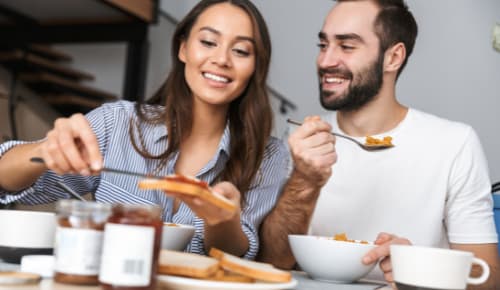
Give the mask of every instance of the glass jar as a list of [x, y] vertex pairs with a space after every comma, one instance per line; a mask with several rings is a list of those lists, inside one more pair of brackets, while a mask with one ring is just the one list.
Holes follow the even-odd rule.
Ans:
[[121, 204], [113, 206], [112, 213], [105, 226], [101, 270], [99, 276], [99, 280], [103, 289], [122, 290], [138, 290], [155, 289], [156, 283], [156, 275], [161, 238], [162, 227], [163, 223], [161, 218], [162, 212], [161, 207], [154, 205], [128, 205]]
[[62, 283], [84, 285], [97, 285], [101, 256], [104, 226], [111, 213], [111, 205], [93, 202], [87, 202], [72, 200], [61, 200], [56, 205], [58, 225], [56, 231], [54, 253], [55, 251], [55, 268], [54, 281]]

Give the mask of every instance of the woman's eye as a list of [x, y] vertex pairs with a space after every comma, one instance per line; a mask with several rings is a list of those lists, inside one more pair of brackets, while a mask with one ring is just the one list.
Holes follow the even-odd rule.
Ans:
[[237, 55], [242, 56], [249, 56], [250, 54], [251, 53], [247, 51], [242, 49], [233, 49], [233, 50]]
[[203, 45], [208, 47], [212, 47], [216, 46], [216, 43], [212, 41], [206, 40], [200, 40], [200, 41]]

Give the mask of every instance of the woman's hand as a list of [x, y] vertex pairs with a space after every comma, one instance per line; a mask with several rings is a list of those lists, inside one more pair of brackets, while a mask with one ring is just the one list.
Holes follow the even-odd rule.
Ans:
[[168, 192], [167, 194], [176, 198], [186, 203], [197, 216], [205, 220], [205, 223], [210, 226], [214, 226], [238, 218], [241, 211], [240, 201], [241, 195], [238, 189], [230, 182], [221, 182], [212, 187], [212, 191], [214, 191], [228, 199], [236, 206], [236, 211], [229, 211], [218, 207], [200, 198], [183, 194], [173, 194]]
[[102, 166], [102, 156], [99, 150], [97, 139], [88, 122], [82, 114], [75, 114], [68, 118], [60, 118], [55, 121], [53, 129], [47, 133], [46, 140], [41, 143], [37, 149], [39, 153], [44, 160], [47, 168], [59, 174], [75, 173], [87, 176], [100, 170]]
[[384, 274], [385, 280], [390, 283], [394, 283], [393, 282], [392, 266], [390, 258], [390, 244], [402, 244], [411, 245], [411, 243], [408, 239], [396, 236], [391, 234], [385, 233], [380, 233], [374, 243], [377, 247], [368, 252], [363, 258], [362, 263], [367, 264], [376, 263], [381, 258], [379, 265], [380, 268]]

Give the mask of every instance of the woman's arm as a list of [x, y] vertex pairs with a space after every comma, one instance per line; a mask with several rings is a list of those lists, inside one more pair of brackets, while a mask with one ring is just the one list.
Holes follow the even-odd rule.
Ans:
[[[231, 218], [224, 221], [211, 225], [210, 223], [205, 223], [205, 251], [208, 253], [211, 248], [214, 247], [236, 256], [242, 256], [247, 252], [249, 245], [248, 239], [242, 229], [241, 220], [241, 210], [239, 205], [237, 209], [232, 215], [226, 215]], [[214, 190], [234, 202], [240, 204], [240, 193], [231, 183], [223, 182], [216, 185], [213, 189]], [[218, 212], [221, 213], [223, 209]]]
[[10, 191], [13, 192], [21, 190], [32, 185], [47, 169], [43, 164], [41, 164], [30, 162], [30, 158], [33, 157], [41, 156], [40, 147], [42, 143], [33, 143], [29, 144], [25, 144], [16, 146], [5, 153], [0, 159], [0, 187], [6, 191]]

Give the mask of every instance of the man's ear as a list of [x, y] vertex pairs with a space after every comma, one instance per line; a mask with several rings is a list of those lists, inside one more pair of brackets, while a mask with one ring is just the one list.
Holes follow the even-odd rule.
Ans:
[[185, 63], [186, 61], [186, 41], [184, 40], [182, 40], [180, 44], [179, 50], [178, 53], [178, 57], [181, 62]]
[[387, 49], [385, 53], [384, 64], [384, 71], [387, 72], [396, 72], [399, 70], [403, 63], [406, 58], [406, 49], [403, 43], [400, 42]]

